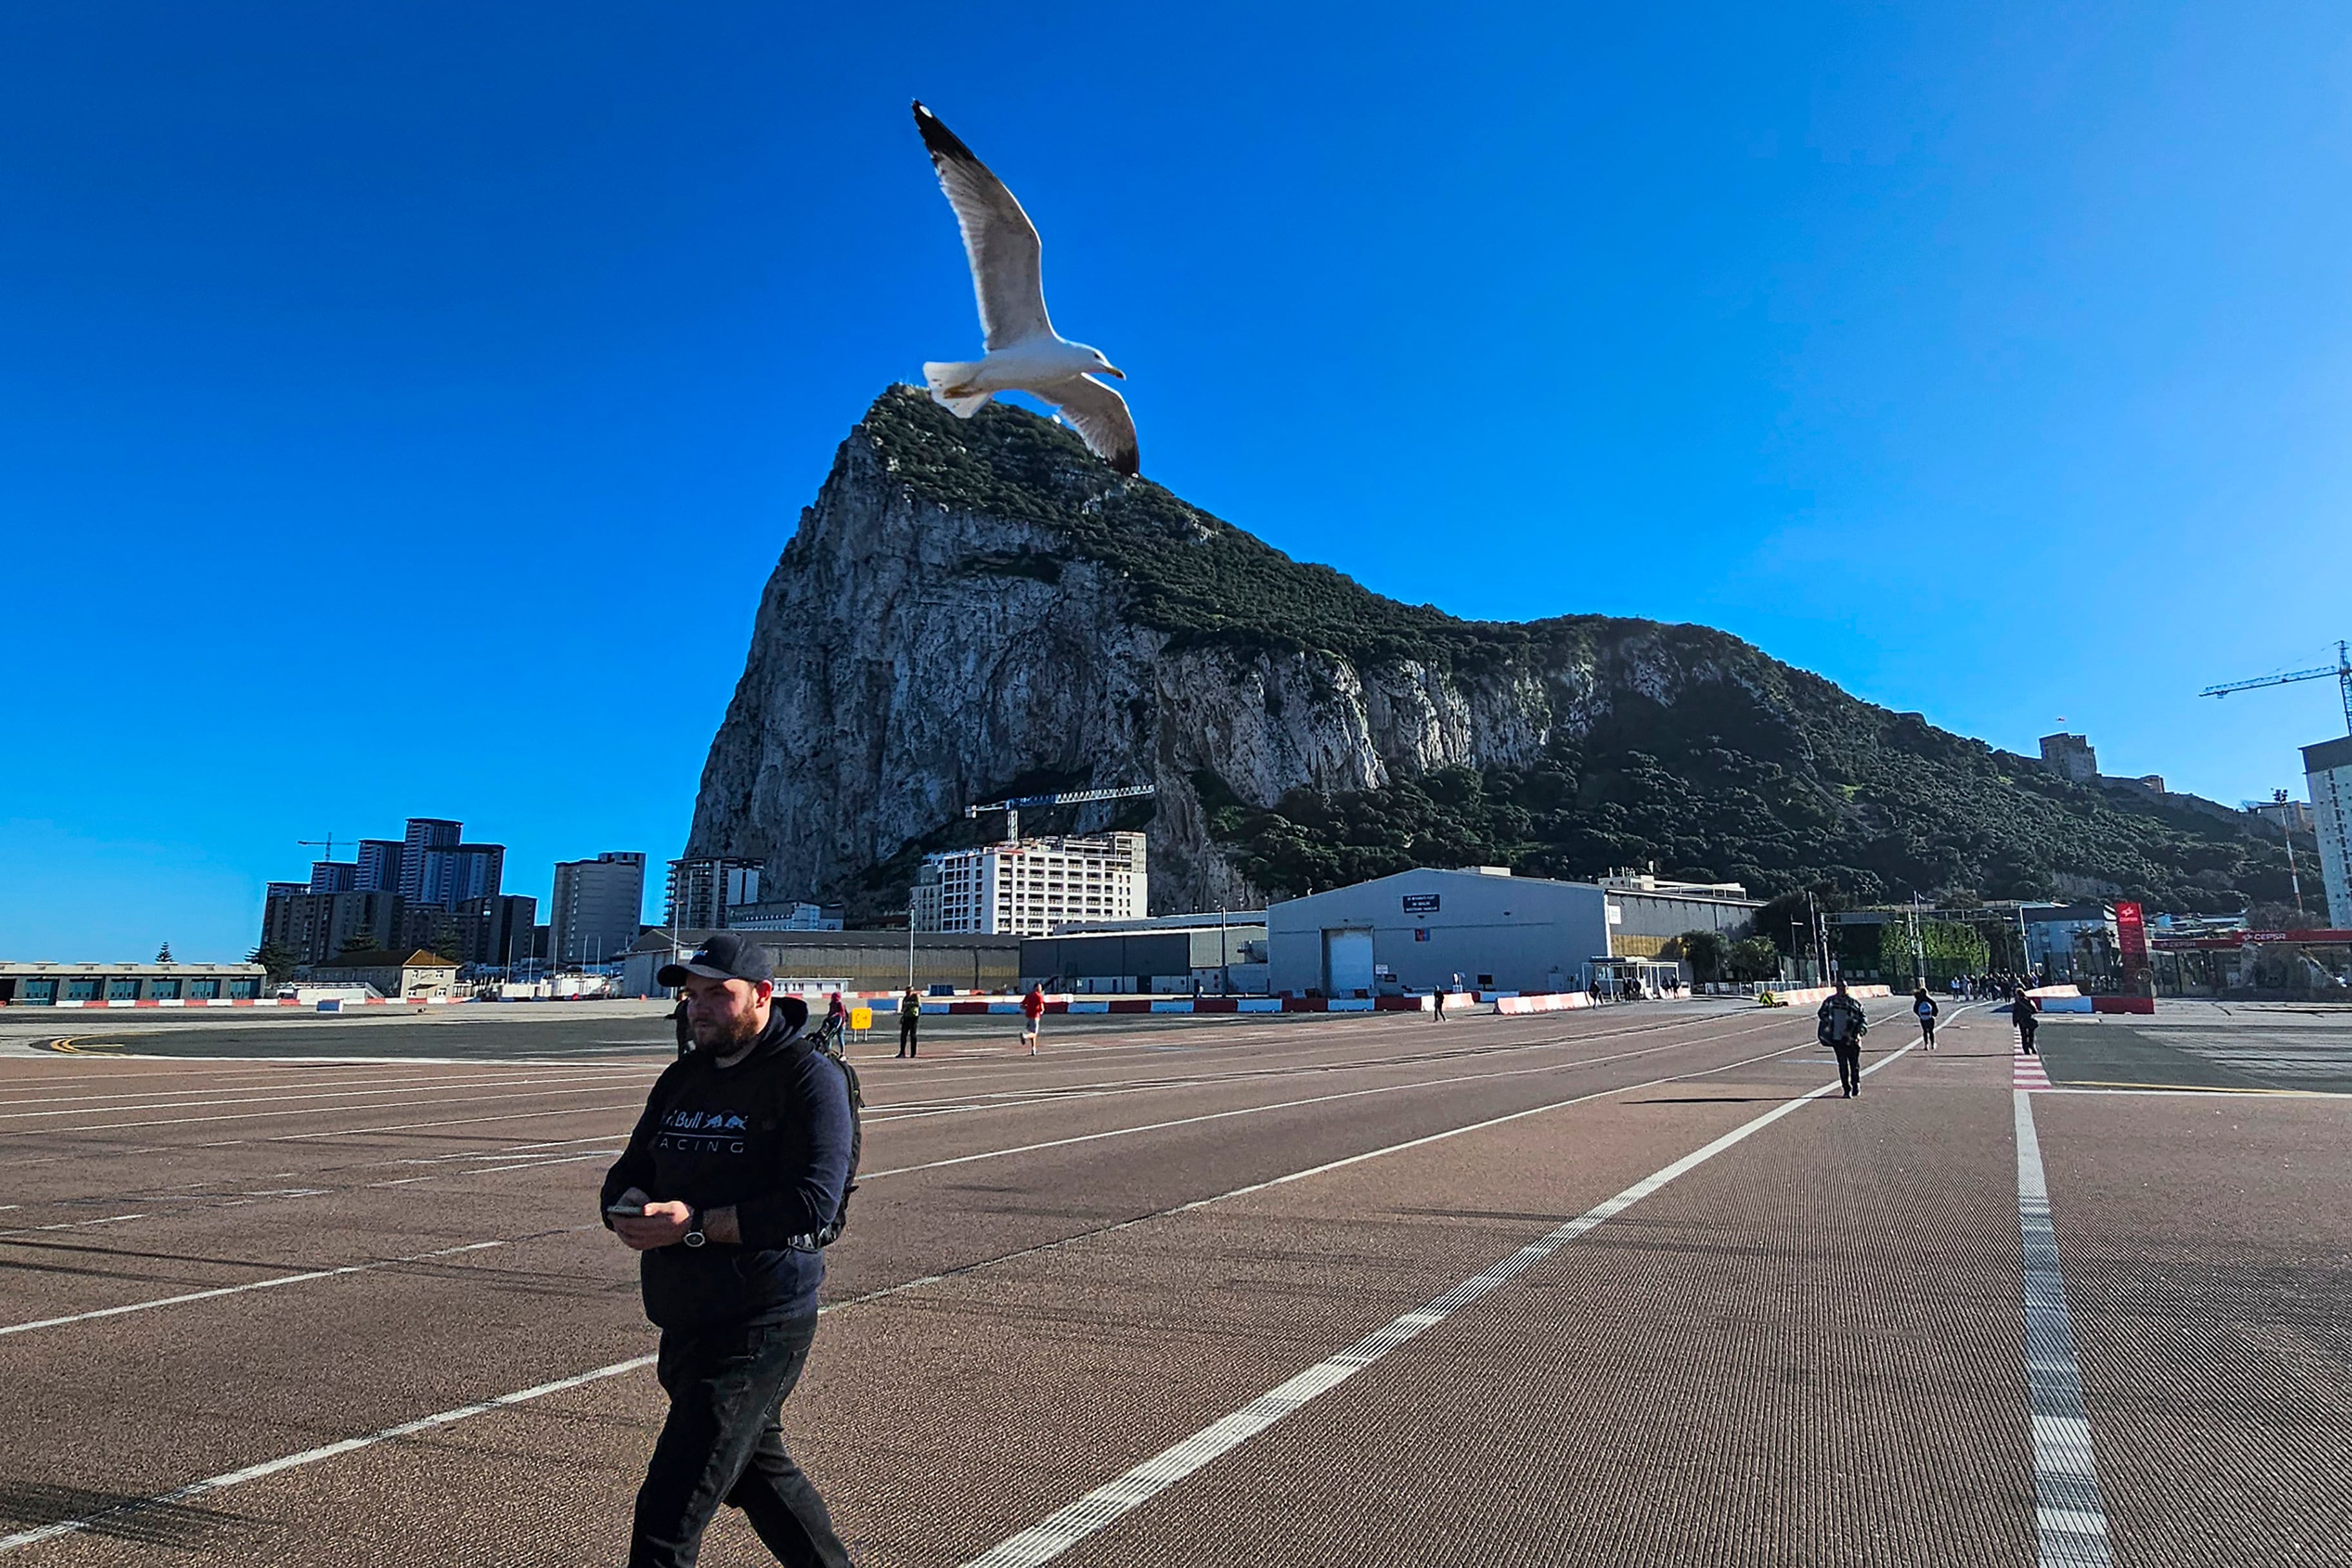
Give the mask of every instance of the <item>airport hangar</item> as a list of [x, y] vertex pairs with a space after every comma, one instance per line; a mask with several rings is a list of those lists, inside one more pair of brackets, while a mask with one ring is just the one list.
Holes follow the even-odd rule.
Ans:
[[1711, 930], [1729, 938], [1746, 933], [1759, 904], [1731, 884], [1681, 883], [1645, 875], [1612, 877], [1603, 884], [1515, 876], [1505, 867], [1417, 869], [1271, 904], [1266, 912], [1269, 988], [1276, 993], [1370, 997], [1384, 988], [1423, 992], [1461, 975], [1464, 984], [1482, 991], [1540, 993], [1586, 988], [1598, 961], [1655, 957], [1668, 940], [1692, 929]]

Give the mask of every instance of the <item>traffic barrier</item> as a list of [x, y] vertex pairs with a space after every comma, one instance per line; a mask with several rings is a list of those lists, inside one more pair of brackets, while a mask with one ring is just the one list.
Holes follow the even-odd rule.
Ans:
[[2153, 998], [2116, 996], [2100, 996], [2090, 998], [2093, 1012], [2104, 1014], [2135, 1014], [2152, 1015], [2157, 1011]]
[[1589, 992], [1572, 991], [1532, 996], [1521, 995], [1497, 998], [1493, 1005], [1497, 1015], [1518, 1015], [1584, 1009], [1595, 1005]]
[[[1779, 991], [1762, 991], [1758, 994], [1758, 1004], [1768, 1007], [1798, 1007], [1816, 1005], [1835, 994], [1835, 987], [1814, 987]], [[1886, 985], [1849, 985], [1848, 995], [1860, 999], [1885, 998], [1893, 994]]]
[[[242, 998], [66, 999], [45, 1003], [16, 1001], [8, 1005], [19, 1007], [49, 1007], [67, 1009], [155, 1009], [277, 1007], [296, 1008], [309, 1005], [295, 998]], [[427, 998], [346, 998], [344, 1005], [352, 1007], [373, 1005], [450, 1005], [468, 1002], [476, 998], [443, 996]]]

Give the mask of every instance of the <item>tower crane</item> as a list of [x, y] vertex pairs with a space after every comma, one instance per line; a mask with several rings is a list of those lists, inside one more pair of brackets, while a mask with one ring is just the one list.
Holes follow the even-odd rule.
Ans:
[[2352, 645], [2340, 639], [2336, 644], [2338, 656], [2336, 664], [2215, 685], [2202, 689], [2198, 695], [2220, 698], [2238, 691], [2284, 685], [2319, 678], [2334, 677], [2338, 681], [2345, 712], [2347, 734], [2352, 736]]
[[1023, 810], [1155, 796], [1156, 785], [1143, 785], [1067, 791], [1015, 798], [993, 803], [967, 805], [966, 819], [975, 819], [984, 812], [1003, 811], [1006, 814], [1006, 840], [1019, 841], [1019, 811]]

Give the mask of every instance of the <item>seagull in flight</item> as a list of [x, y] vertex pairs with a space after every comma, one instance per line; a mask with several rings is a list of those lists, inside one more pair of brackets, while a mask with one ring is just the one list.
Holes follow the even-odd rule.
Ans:
[[979, 361], [924, 363], [923, 371], [931, 398], [961, 418], [970, 418], [997, 392], [1018, 389], [1055, 406], [1095, 454], [1120, 473], [1131, 476], [1139, 472], [1138, 437], [1129, 409], [1118, 392], [1097, 377], [1126, 378], [1098, 350], [1058, 337], [1049, 321], [1042, 289], [1039, 234], [1010, 190], [918, 99], [912, 106], [917, 125], [959, 225], [971, 267], [985, 341], [985, 357]]

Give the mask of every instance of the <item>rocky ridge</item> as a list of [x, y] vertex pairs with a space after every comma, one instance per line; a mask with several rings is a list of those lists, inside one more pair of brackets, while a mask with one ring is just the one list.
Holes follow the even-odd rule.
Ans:
[[2223, 907], [2268, 894], [2254, 845], [2225, 812], [2184, 811], [2063, 784], [2021, 758], [1869, 704], [1707, 628], [1585, 615], [1527, 623], [1472, 622], [1378, 597], [1329, 568], [1297, 562], [1146, 480], [1121, 479], [1054, 423], [1002, 404], [959, 423], [911, 387], [886, 391], [850, 434], [765, 588], [743, 676], [706, 761], [688, 852], [762, 856], [778, 894], [842, 896], [867, 918], [897, 911], [921, 852], [980, 839], [962, 807], [1012, 792], [1151, 781], [1157, 800], [1024, 817], [1030, 830], [1149, 826], [1155, 909], [1248, 907], [1266, 897], [1412, 864], [1503, 861], [1542, 874], [1590, 876], [1617, 863], [1740, 879], [1763, 894], [1828, 883], [1861, 898], [1912, 890], [2000, 894], [2109, 888], [2182, 907]]

